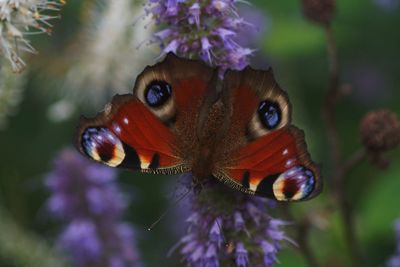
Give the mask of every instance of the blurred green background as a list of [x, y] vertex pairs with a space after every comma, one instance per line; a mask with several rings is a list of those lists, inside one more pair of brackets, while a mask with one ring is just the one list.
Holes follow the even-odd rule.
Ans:
[[[0, 133], [0, 205], [5, 208], [6, 213], [0, 213], [0, 227], [6, 227], [5, 216], [14, 220], [22, 234], [10, 236], [8, 241], [0, 238], [0, 242], [17, 242], [17, 238], [26, 238], [34, 242], [43, 242], [43, 246], [51, 248], [61, 226], [47, 216], [44, 204], [49, 195], [43, 186], [43, 177], [49, 172], [54, 157], [60, 149], [72, 144], [75, 128], [80, 114], [92, 115], [102, 108], [107, 98], [99, 95], [99, 104], [71, 100], [75, 108], [69, 117], [61, 121], [54, 121], [48, 115], [49, 109], [65, 95], [63, 83], [67, 70], [72, 63], [68, 55], [79, 46], [78, 37], [85, 22], [86, 1], [69, 1], [61, 11], [62, 19], [54, 21], [54, 33], [49, 37], [40, 35], [32, 36], [33, 44], [39, 52], [28, 61], [29, 68], [24, 73], [26, 81], [23, 91], [23, 99], [14, 115], [8, 116], [8, 124]], [[339, 0], [336, 18], [333, 26], [337, 38], [341, 68], [340, 72], [343, 83], [352, 85], [352, 91], [337, 105], [338, 125], [345, 155], [349, 156], [360, 147], [359, 121], [366, 112], [373, 109], [388, 108], [400, 115], [400, 78], [398, 74], [400, 67], [400, 34], [400, 7], [386, 8], [371, 0]], [[255, 64], [272, 66], [278, 81], [289, 93], [294, 109], [294, 123], [305, 130], [308, 145], [314, 160], [321, 163], [325, 180], [331, 171], [325, 132], [320, 113], [321, 105], [327, 90], [328, 70], [325, 36], [321, 29], [309, 23], [303, 18], [299, 1], [275, 1], [251, 0], [252, 6], [266, 16], [266, 29], [257, 45], [258, 53], [265, 61], [256, 60]], [[400, 152], [398, 148], [387, 155], [392, 164], [384, 172], [364, 163], [353, 171], [345, 184], [355, 211], [357, 231], [368, 266], [382, 266], [395, 249], [395, 238], [393, 228], [394, 219], [400, 216]], [[136, 227], [140, 251], [146, 266], [177, 266], [179, 257], [166, 258], [167, 251], [179, 240], [179, 235], [170, 229], [176, 222], [171, 218], [163, 220], [151, 233], [145, 230], [168, 205], [168, 193], [177, 181], [176, 177], [144, 175], [120, 171], [120, 182], [125, 191], [133, 196], [125, 219]], [[350, 266], [348, 250], [344, 241], [342, 228], [337, 212], [332, 212], [323, 229], [316, 228], [311, 230], [312, 248], [323, 266]], [[279, 256], [282, 267], [307, 265], [298, 251], [289, 244]], [[326, 187], [321, 196], [307, 203], [293, 204], [293, 209], [297, 215], [323, 206], [328, 199], [329, 181], [325, 181]], [[22, 260], [13, 260], [2, 251], [0, 255], [0, 267], [29, 266]], [[154, 46], [141, 46], [137, 53], [156, 54], [158, 47]], [[154, 63], [154, 56], [148, 56], [141, 67]], [[131, 91], [130, 86], [117, 89], [126, 93]], [[272, 212], [277, 216], [283, 216], [279, 208]], [[290, 225], [286, 227], [290, 236], [293, 231]], [[6, 228], [0, 229], [0, 236], [4, 236]], [[6, 246], [0, 244], [0, 250]], [[85, 88], [80, 88], [85, 95]]]

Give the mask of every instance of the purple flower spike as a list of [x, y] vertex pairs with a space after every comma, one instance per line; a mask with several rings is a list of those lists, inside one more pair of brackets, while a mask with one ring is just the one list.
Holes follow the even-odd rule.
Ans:
[[47, 204], [50, 211], [54, 216], [66, 223], [58, 242], [60, 247], [69, 253], [72, 261], [79, 267], [89, 266], [116, 267], [124, 267], [139, 264], [139, 258], [134, 242], [134, 233], [130, 226], [120, 221], [127, 203], [115, 182], [116, 176], [115, 170], [93, 162], [85, 158], [73, 149], [63, 149], [56, 158], [54, 169], [48, 176], [46, 180], [46, 185], [51, 190], [52, 194]]
[[248, 58], [253, 52], [253, 50], [241, 46], [235, 42], [241, 29], [253, 26], [238, 15], [236, 4], [237, 1], [227, 0], [190, 1], [180, 0], [152, 0], [148, 2], [147, 12], [154, 20], [155, 24], [160, 25], [167, 25], [166, 32], [163, 30], [154, 34], [154, 41], [159, 43], [163, 54], [173, 52], [183, 57], [194, 58], [200, 58], [211, 65], [221, 67], [221, 76], [226, 69], [243, 69], [248, 63]]
[[262, 198], [246, 195], [240, 192], [234, 192], [215, 181], [210, 181], [200, 194], [189, 195], [190, 213], [187, 220], [188, 230], [178, 243], [172, 250], [178, 250], [187, 266], [208, 267], [231, 266], [233, 262], [238, 267], [269, 267], [278, 262], [277, 255], [283, 242], [290, 240], [280, 228], [287, 223], [271, 218], [268, 211], [270, 201]]

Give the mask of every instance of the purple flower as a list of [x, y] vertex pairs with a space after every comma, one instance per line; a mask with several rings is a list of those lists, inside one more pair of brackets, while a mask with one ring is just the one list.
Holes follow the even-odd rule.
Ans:
[[219, 247], [220, 247], [223, 241], [223, 234], [221, 231], [222, 226], [222, 222], [221, 218], [216, 218], [213, 223], [209, 232], [209, 239]]
[[189, 13], [190, 15], [188, 21], [191, 24], [196, 24], [197, 28], [200, 28], [200, 7], [199, 3], [194, 3], [189, 9]]
[[239, 230], [243, 230], [245, 226], [245, 222], [243, 218], [241, 213], [238, 211], [237, 210], [234, 214], [234, 224], [236, 229]]
[[60, 247], [67, 251], [77, 266], [85, 266], [124, 267], [139, 263], [139, 257], [134, 242], [134, 236], [132, 228], [128, 225], [121, 222], [121, 218], [127, 204], [115, 181], [116, 177], [115, 170], [101, 165], [87, 159], [74, 150], [69, 148], [61, 151], [56, 158], [53, 171], [47, 176], [46, 183], [52, 194], [47, 203], [50, 212], [65, 223], [64, 229], [61, 234], [58, 241]]
[[263, 256], [264, 264], [264, 265], [269, 266], [270, 266], [274, 263], [277, 262], [277, 258], [276, 255], [278, 251], [278, 249], [277, 245], [274, 245], [269, 242], [265, 240], [263, 240], [260, 242], [260, 246], [263, 252], [264, 258]]
[[217, 250], [214, 244], [210, 244], [207, 249], [204, 259], [204, 266], [207, 267], [218, 267], [219, 265], [219, 261], [217, 255]]
[[203, 60], [207, 62], [211, 62], [211, 50], [212, 46], [209, 41], [207, 37], [202, 37], [201, 40], [201, 48], [200, 55], [202, 59]]
[[154, 34], [154, 41], [159, 42], [163, 53], [173, 52], [181, 56], [192, 58], [200, 58], [211, 65], [221, 67], [221, 75], [227, 68], [236, 69], [243, 69], [248, 63], [248, 56], [252, 54], [253, 50], [242, 47], [235, 42], [239, 30], [249, 26], [247, 22], [238, 15], [236, 4], [237, 1], [229, 0], [187, 1], [181, 0], [150, 0], [146, 10], [147, 14], [151, 15], [157, 25], [166, 25], [166, 29], [160, 31]]
[[394, 255], [387, 261], [386, 266], [389, 267], [400, 267], [400, 219], [397, 219], [395, 223], [396, 241], [397, 241], [396, 248]]
[[246, 195], [240, 192], [234, 192], [216, 181], [210, 181], [199, 195], [194, 194], [190, 195], [189, 200], [191, 206], [190, 213], [187, 220], [188, 226], [187, 232], [172, 250], [178, 250], [187, 266], [208, 267], [230, 266], [233, 261], [237, 267], [253, 266], [258, 267], [272, 266], [277, 261], [277, 254], [281, 247], [281, 243], [287, 241], [292, 242], [281, 229], [286, 223], [280, 220], [272, 218], [268, 213], [268, 209], [271, 205], [269, 200], [262, 198]]
[[236, 245], [235, 254], [235, 262], [238, 267], [244, 267], [248, 266], [249, 263], [248, 254], [247, 250], [245, 249], [243, 244], [242, 242], [238, 242]]

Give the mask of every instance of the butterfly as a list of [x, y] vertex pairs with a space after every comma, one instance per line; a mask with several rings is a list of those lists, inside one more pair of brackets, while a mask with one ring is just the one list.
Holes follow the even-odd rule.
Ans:
[[318, 167], [311, 160], [304, 139], [304, 132], [291, 124], [291, 105], [286, 92], [281, 89], [274, 79], [272, 70], [257, 70], [247, 67], [243, 71], [227, 70], [223, 78], [219, 79], [219, 69], [207, 66], [204, 62], [180, 58], [170, 52], [161, 63], [146, 67], [136, 80], [132, 94], [116, 95], [95, 118], [89, 119], [82, 117], [78, 126], [76, 144], [81, 153], [96, 161], [115, 167], [125, 168], [146, 173], [174, 174], [192, 172], [196, 184], [215, 178], [232, 188], [248, 194], [262, 196], [282, 201], [296, 201], [309, 199], [319, 194], [322, 184]]

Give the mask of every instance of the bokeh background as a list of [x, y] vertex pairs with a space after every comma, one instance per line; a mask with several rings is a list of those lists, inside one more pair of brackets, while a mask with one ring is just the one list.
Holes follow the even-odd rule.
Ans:
[[[28, 66], [21, 74], [7, 74], [7, 61], [1, 60], [0, 92], [8, 92], [0, 101], [1, 123], [0, 140], [0, 267], [32, 266], [25, 257], [40, 246], [48, 257], [60, 259], [59, 266], [73, 266], [62, 262], [63, 252], [56, 250], [55, 242], [62, 224], [50, 216], [45, 206], [50, 194], [44, 185], [44, 179], [53, 167], [53, 161], [60, 150], [73, 144], [75, 127], [81, 114], [95, 115], [115, 92], [130, 92], [136, 76], [146, 65], [155, 64], [160, 48], [147, 42], [153, 28], [142, 18], [143, 4], [138, 2], [120, 1], [129, 5], [125, 8], [112, 7], [107, 1], [86, 1], [70, 1], [60, 9], [61, 19], [52, 20], [53, 28], [51, 36], [33, 35], [28, 37], [39, 54], [23, 56]], [[400, 37], [398, 28], [400, 24], [400, 3], [396, 0], [339, 0], [337, 4], [337, 13], [333, 25], [338, 44], [341, 80], [351, 88], [337, 106], [338, 126], [345, 156], [349, 156], [360, 147], [359, 121], [368, 110], [386, 108], [400, 115], [400, 78], [398, 74], [400, 67]], [[251, 6], [242, 5], [241, 14], [257, 25], [258, 29], [251, 41], [257, 52], [250, 60], [254, 66], [265, 67], [272, 66], [277, 80], [289, 93], [294, 109], [293, 115], [294, 123], [305, 130], [308, 146], [314, 160], [321, 163], [323, 175], [331, 172], [326, 134], [321, 115], [321, 107], [328, 88], [328, 67], [325, 34], [320, 28], [306, 21], [301, 13], [301, 1], [275, 1], [251, 0]], [[382, 266], [395, 251], [394, 221], [400, 214], [400, 150], [396, 149], [385, 155], [392, 163], [384, 170], [379, 170], [366, 162], [354, 169], [346, 179], [346, 190], [354, 210], [357, 232], [368, 266]], [[168, 205], [171, 193], [179, 182], [177, 178], [120, 171], [118, 183], [129, 198], [129, 206], [123, 219], [133, 225], [140, 255], [144, 266], [179, 266], [179, 256], [166, 257], [169, 250], [180, 238], [185, 219], [178, 207], [151, 232], [145, 230]], [[311, 247], [323, 266], [351, 266], [339, 214], [335, 209], [327, 216], [319, 215], [320, 225], [311, 229]], [[279, 255], [280, 266], [308, 266], [298, 249], [288, 243]], [[328, 203], [329, 181], [325, 181], [326, 186], [321, 196], [309, 202], [293, 204], [291, 208], [296, 215], [318, 209]], [[271, 212], [280, 219], [286, 217], [278, 207]], [[290, 225], [285, 228], [288, 235], [295, 239], [294, 227]], [[242, 34], [243, 42], [247, 36]]]

